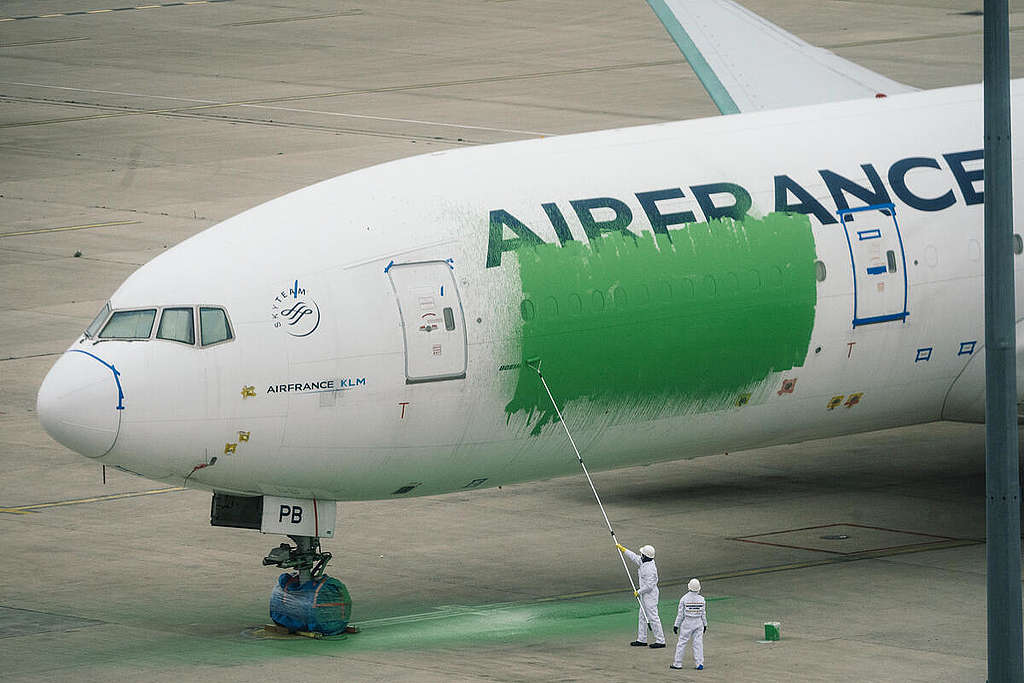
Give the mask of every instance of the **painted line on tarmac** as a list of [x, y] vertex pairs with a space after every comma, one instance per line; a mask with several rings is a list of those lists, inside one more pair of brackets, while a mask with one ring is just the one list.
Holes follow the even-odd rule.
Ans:
[[280, 18], [254, 20], [231, 23], [223, 25], [226, 27], [238, 27], [298, 21], [315, 20], [348, 16], [356, 16], [365, 14], [365, 11], [361, 9], [349, 9], [325, 14], [296, 16]]
[[[709, 574], [700, 577], [702, 582], [728, 579], [831, 565], [870, 559], [881, 559], [892, 556], [977, 545], [983, 545], [985, 541], [974, 539], [950, 539], [952, 540], [865, 551], [848, 555], [830, 557], [806, 561]], [[549, 602], [602, 596], [623, 592], [625, 589], [602, 589], [536, 599], [530, 602]], [[685, 585], [689, 581], [690, 577], [660, 581], [659, 586]]]
[[[957, 37], [979, 36], [983, 35], [983, 31], [979, 30], [929, 34], [925, 35], [857, 41], [833, 44], [829, 45], [822, 45], [823, 48], [832, 50], [842, 48], [869, 46], [896, 43], [901, 43], [934, 40]], [[1024, 26], [1009, 27], [1009, 32], [1015, 32], [1024, 30]]]
[[114, 500], [170, 493], [184, 491], [186, 487], [166, 487], [164, 488], [91, 497], [20, 506], [8, 507], [0, 507], [0, 513], [17, 514], [31, 514], [43, 509], [90, 503], [104, 502]]
[[37, 234], [79, 230], [113, 226], [138, 224], [142, 221], [134, 220], [132, 221], [117, 221], [69, 226], [36, 229], [24, 231], [8, 233], [4, 233], [0, 232], [0, 238], [30, 235]]
[[[230, 102], [130, 92], [112, 91], [23, 82], [0, 82], [0, 84], [52, 89], [68, 91], [142, 98], [154, 100], [165, 100], [184, 103], [195, 106], [181, 109], [149, 110], [140, 109], [88, 116], [84, 118], [183, 112], [196, 108], [223, 107], [237, 107], [325, 116], [400, 123], [406, 123], [430, 126], [547, 137], [554, 134], [548, 132], [544, 132], [427, 120], [333, 111], [279, 106], [255, 103], [259, 101], [242, 101]], [[0, 127], [16, 127], [20, 125], [38, 125], [42, 123], [53, 123], [84, 120], [82, 116], [70, 118], [29, 122], [14, 124], [6, 124]], [[321, 95], [303, 95], [277, 100], [283, 102], [293, 99], [308, 99], [312, 97], [327, 97], [344, 93], [333, 93]], [[66, 105], [66, 102], [48, 102], [50, 104]], [[99, 108], [104, 105], [91, 105]], [[23, 101], [29, 98], [17, 98]]]
[[[681, 58], [575, 68], [552, 71], [519, 73], [458, 80], [403, 84], [332, 91], [311, 94], [261, 98], [228, 102], [174, 98], [163, 96], [83, 90], [78, 91], [137, 96], [186, 102], [196, 102], [195, 106], [161, 109], [139, 109], [82, 116], [0, 124], [0, 128], [10, 128], [82, 121], [123, 116], [154, 115], [186, 116], [196, 111], [230, 107], [259, 107], [278, 103], [359, 95], [417, 91], [422, 90], [576, 75], [586, 73], [617, 71], [681, 64], [685, 63]], [[469, 126], [457, 124], [424, 121], [408, 120], [408, 122], [543, 136], [549, 135], [543, 132]], [[4, 81], [0, 81], [4, 85], [19, 85], [70, 90], [79, 89], [50, 85]], [[403, 138], [411, 136], [376, 133], [370, 131], [342, 131], [354, 134], [364, 134]], [[274, 126], [275, 122], [238, 119], [233, 121]], [[376, 117], [343, 113], [333, 115], [372, 118]], [[85, 105], [102, 109], [104, 105]], [[421, 136], [413, 136], [422, 139], [434, 139]], [[207, 0], [211, 2], [228, 0]]]
[[25, 359], [56, 356], [63, 355], [64, 351], [57, 352], [34, 354], [19, 356], [12, 356], [0, 358], [0, 362]]
[[4, 48], [19, 47], [59, 43], [89, 40], [89, 37], [67, 37], [65, 38], [48, 39], [40, 40], [35, 40], [22, 42], [4, 43], [0, 43], [0, 48]]
[[135, 11], [151, 9], [229, 2], [234, 0], [193, 0], [165, 3], [111, 8], [55, 13], [9, 17], [0, 17], [0, 22], [5, 22], [35, 19], [45, 19], [63, 17], [91, 15], [127, 11]]

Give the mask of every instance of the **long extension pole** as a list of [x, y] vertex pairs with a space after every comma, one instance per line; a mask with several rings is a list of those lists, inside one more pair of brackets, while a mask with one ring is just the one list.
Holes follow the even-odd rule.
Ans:
[[[536, 371], [542, 383], [573, 448], [575, 454], [592, 490], [612, 539], [617, 549], [619, 544], [599, 496], [576, 444], [569, 430], [558, 406], [540, 369], [540, 360], [527, 361], [527, 365]], [[639, 606], [649, 629], [651, 628], [650, 620], [642, 601], [637, 593], [637, 588], [621, 551], [618, 554]]]
[[1018, 683], [1023, 680], [1022, 651], [1020, 504], [1016, 386], [1015, 298], [1012, 236], [1013, 232], [1009, 60], [1008, 0], [984, 0], [984, 170], [985, 272], [986, 428], [986, 513], [988, 680], [992, 683]]

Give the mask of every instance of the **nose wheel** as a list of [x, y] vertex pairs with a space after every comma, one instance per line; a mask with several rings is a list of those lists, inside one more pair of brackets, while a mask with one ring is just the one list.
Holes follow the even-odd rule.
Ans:
[[295, 545], [283, 543], [271, 550], [263, 560], [263, 565], [297, 570], [280, 574], [270, 597], [270, 616], [275, 623], [293, 632], [303, 632], [333, 636], [346, 632], [351, 612], [351, 599], [345, 585], [340, 581], [323, 573], [332, 557], [331, 553], [322, 551], [319, 537], [290, 536]]

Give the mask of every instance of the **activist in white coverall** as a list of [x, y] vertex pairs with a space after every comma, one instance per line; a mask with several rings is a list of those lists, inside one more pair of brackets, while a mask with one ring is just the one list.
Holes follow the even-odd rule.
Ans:
[[658, 572], [654, 561], [655, 549], [649, 545], [643, 546], [639, 555], [621, 545], [617, 545], [620, 551], [631, 561], [638, 566], [638, 587], [636, 593], [643, 603], [643, 609], [638, 609], [638, 633], [637, 640], [632, 642], [633, 646], [647, 645], [647, 633], [648, 619], [656, 641], [650, 644], [650, 648], [660, 648], [665, 647], [665, 637], [658, 613], [658, 600], [659, 596], [658, 581]]
[[671, 668], [682, 669], [682, 662], [688, 642], [692, 637], [693, 643], [693, 652], [696, 669], [703, 669], [704, 658], [703, 647], [703, 635], [707, 628], [706, 609], [705, 598], [700, 595], [701, 586], [699, 581], [695, 578], [689, 581], [687, 593], [680, 600], [676, 619], [672, 630], [680, 635]]

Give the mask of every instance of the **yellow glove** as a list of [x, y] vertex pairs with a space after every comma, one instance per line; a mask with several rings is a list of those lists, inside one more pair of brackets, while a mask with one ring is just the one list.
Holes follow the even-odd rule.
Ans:
[[618, 543], [616, 543], [616, 546], [618, 550], [622, 552], [626, 552], [627, 550], [627, 548]]
[[638, 591], [636, 590], [634, 590], [634, 597], [638, 597], [639, 595]]

